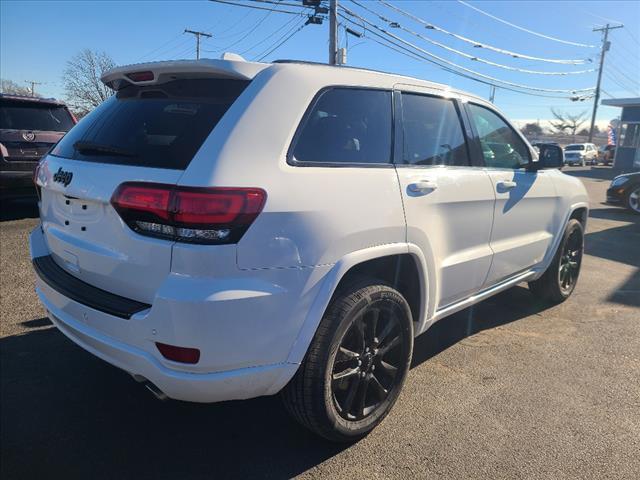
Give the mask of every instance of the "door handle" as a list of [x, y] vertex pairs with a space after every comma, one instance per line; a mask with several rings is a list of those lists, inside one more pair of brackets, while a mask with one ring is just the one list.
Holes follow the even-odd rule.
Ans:
[[497, 183], [497, 189], [500, 191], [510, 190], [516, 187], [517, 183], [514, 181], [504, 180], [506, 181], [501, 181]]
[[413, 193], [427, 193], [437, 189], [437, 183], [429, 180], [421, 180], [416, 182], [415, 182], [408, 185], [408, 190]]

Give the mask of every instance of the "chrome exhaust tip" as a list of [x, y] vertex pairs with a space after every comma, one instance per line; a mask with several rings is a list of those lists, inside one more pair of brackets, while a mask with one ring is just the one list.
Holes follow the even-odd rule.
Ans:
[[149, 381], [144, 382], [144, 387], [149, 391], [159, 400], [163, 401], [167, 401], [169, 398], [166, 394], [155, 385]]
[[138, 374], [134, 374], [129, 372], [135, 381], [143, 384], [146, 389], [150, 392], [158, 399], [162, 401], [166, 401], [170, 398], [161, 390], [158, 387], [143, 376]]

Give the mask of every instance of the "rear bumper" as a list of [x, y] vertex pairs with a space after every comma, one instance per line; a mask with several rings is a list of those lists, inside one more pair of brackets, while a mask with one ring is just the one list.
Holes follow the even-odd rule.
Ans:
[[143, 377], [151, 382], [170, 398], [178, 400], [197, 402], [213, 402], [249, 398], [277, 393], [295, 373], [298, 365], [284, 364], [247, 368], [215, 373], [199, 374], [177, 371], [165, 367], [150, 353], [107, 336], [58, 309], [49, 299], [56, 294], [47, 288], [37, 287], [36, 291], [47, 311], [50, 319], [62, 333], [79, 346], [105, 361], [137, 377]]
[[[304, 312], [290, 308], [292, 295], [299, 299], [301, 293], [292, 287], [289, 292], [282, 281], [272, 293], [265, 286], [258, 296], [250, 296], [249, 283], [244, 287], [236, 282], [227, 294], [216, 293], [220, 300], [211, 300], [211, 293], [201, 299], [192, 284], [178, 285], [180, 281], [193, 282], [193, 279], [168, 278], [168, 287], [159, 293], [150, 308], [124, 318], [101, 311], [67, 296], [36, 274], [36, 291], [50, 318], [59, 330], [79, 346], [107, 362], [132, 374], [135, 378], [144, 377], [170, 398], [196, 402], [213, 402], [247, 398], [275, 394], [284, 387], [296, 372], [299, 363], [290, 361], [289, 354], [299, 334]], [[201, 349], [201, 361], [194, 366], [166, 360], [155, 347], [156, 342]], [[30, 234], [31, 259], [50, 255], [42, 230], [38, 227]], [[191, 298], [168, 298], [166, 291], [184, 292], [188, 290]], [[241, 292], [242, 298], [235, 299], [230, 296], [236, 292]], [[257, 279], [252, 278], [250, 282], [255, 290]], [[308, 304], [304, 298], [301, 303]]]

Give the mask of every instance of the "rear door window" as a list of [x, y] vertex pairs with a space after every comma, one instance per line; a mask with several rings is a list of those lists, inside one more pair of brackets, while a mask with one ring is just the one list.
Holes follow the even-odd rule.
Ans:
[[79, 160], [181, 170], [186, 168], [197, 151], [224, 114], [248, 85], [248, 81], [221, 79], [185, 79], [172, 81], [164, 84], [147, 86], [130, 85], [120, 90], [94, 110], [66, 135], [52, 151], [53, 155]]
[[302, 124], [292, 150], [293, 161], [317, 164], [391, 164], [392, 126], [391, 91], [337, 87], [326, 90], [319, 95]]
[[458, 113], [452, 100], [416, 94], [402, 93], [403, 157], [403, 163], [413, 165], [442, 165], [469, 166], [469, 159], [462, 127]]
[[0, 103], [0, 129], [8, 129], [38, 131], [45, 131], [66, 132], [70, 130], [74, 124], [70, 113], [65, 106], [59, 105], [28, 101], [22, 101], [2, 100]]

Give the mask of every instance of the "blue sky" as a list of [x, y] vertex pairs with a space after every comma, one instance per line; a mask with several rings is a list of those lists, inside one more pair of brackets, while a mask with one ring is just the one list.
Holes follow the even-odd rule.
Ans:
[[[193, 36], [183, 34], [184, 27], [211, 32], [215, 37], [203, 41], [203, 56], [218, 57], [222, 51], [244, 52], [246, 58], [251, 59], [266, 51], [291, 28], [302, 22], [299, 17], [203, 1], [65, 1], [2, 1], [0, 5], [0, 76], [22, 83], [27, 80], [41, 81], [40, 92], [47, 96], [63, 97], [61, 74], [68, 59], [83, 48], [106, 51], [119, 65], [153, 60], [195, 57], [195, 42]], [[603, 98], [638, 96], [640, 83], [640, 1], [470, 1], [474, 6], [517, 25], [557, 38], [578, 43], [600, 45], [600, 34], [592, 32], [593, 27], [611, 21], [625, 23], [625, 28], [610, 32], [612, 46], [607, 55]], [[445, 29], [497, 47], [545, 58], [591, 59], [596, 62], [599, 49], [572, 46], [538, 37], [491, 19], [456, 1], [406, 1], [393, 1], [397, 6]], [[370, 34], [361, 39], [349, 36], [348, 64], [395, 72], [444, 83], [488, 97], [489, 87], [442, 70], [431, 64], [406, 57], [377, 44]], [[393, 33], [432, 53], [465, 67], [507, 81], [545, 88], [560, 89], [585, 88], [595, 85], [596, 73], [558, 77], [519, 73], [481, 64], [435, 46], [394, 28]], [[363, 0], [368, 7], [412, 30], [462, 51], [514, 67], [548, 71], [570, 71], [593, 67], [562, 65], [513, 58], [472, 46], [423, 27], [376, 2]], [[514, 120], [549, 119], [551, 106], [574, 113], [591, 109], [592, 101], [578, 102], [524, 95], [497, 89], [495, 104]], [[328, 25], [306, 26], [264, 60], [290, 58], [326, 62]], [[600, 107], [598, 120], [601, 125], [620, 113], [617, 108]], [[347, 0], [340, 0], [346, 7], [379, 24], [380, 20]], [[341, 44], [345, 46], [345, 34], [341, 29]], [[295, 4], [300, 0], [284, 0]]]

